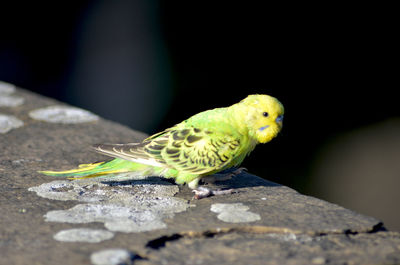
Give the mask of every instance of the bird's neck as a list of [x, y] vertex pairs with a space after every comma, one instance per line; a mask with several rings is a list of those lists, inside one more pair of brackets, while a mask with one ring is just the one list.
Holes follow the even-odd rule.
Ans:
[[229, 121], [231, 125], [235, 127], [239, 133], [248, 138], [252, 142], [257, 143], [256, 137], [254, 133], [252, 133], [252, 131], [247, 125], [246, 121], [247, 117], [245, 116], [249, 115], [251, 115], [245, 111], [247, 110], [243, 108], [242, 104], [235, 104], [226, 109], [227, 113], [227, 117], [229, 117]]

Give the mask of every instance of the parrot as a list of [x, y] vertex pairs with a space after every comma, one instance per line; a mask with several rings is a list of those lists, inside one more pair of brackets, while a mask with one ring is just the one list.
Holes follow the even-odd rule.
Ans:
[[38, 171], [43, 174], [52, 176], [65, 177], [69, 179], [79, 179], [96, 177], [108, 175], [112, 176], [118, 173], [134, 172], [147, 176], [158, 176], [173, 180], [178, 184], [185, 184], [197, 194], [196, 198], [200, 198], [219, 194], [202, 187], [198, 187], [199, 180], [207, 176], [211, 176], [235, 167], [239, 166], [245, 158], [254, 149], [257, 144], [269, 142], [278, 135], [282, 128], [284, 113], [284, 107], [277, 98], [267, 95], [255, 94], [248, 96], [239, 102], [228, 107], [217, 108], [201, 112], [167, 129], [150, 136], [141, 142], [121, 144], [98, 144], [91, 146], [94, 150], [102, 154], [112, 157], [112, 160], [79, 165], [79, 168], [63, 171]]

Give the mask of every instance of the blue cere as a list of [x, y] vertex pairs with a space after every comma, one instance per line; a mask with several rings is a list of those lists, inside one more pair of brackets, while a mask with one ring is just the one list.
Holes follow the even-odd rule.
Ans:
[[276, 122], [279, 123], [283, 121], [283, 117], [285, 116], [281, 115], [276, 118]]

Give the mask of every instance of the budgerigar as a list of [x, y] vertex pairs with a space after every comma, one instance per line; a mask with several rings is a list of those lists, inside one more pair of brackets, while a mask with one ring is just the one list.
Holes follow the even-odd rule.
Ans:
[[282, 127], [284, 107], [276, 98], [266, 95], [250, 95], [240, 102], [229, 107], [213, 109], [199, 113], [170, 128], [151, 136], [139, 143], [117, 144], [98, 144], [93, 146], [96, 151], [115, 158], [110, 161], [79, 165], [79, 168], [65, 171], [40, 171], [44, 174], [55, 176], [67, 176], [71, 179], [75, 179], [102, 176], [125, 172], [134, 172], [149, 176], [161, 176], [167, 178], [173, 178], [177, 184], [187, 184], [192, 189], [197, 189], [200, 178], [240, 165], [244, 159], [255, 147], [259, 143], [267, 143], [277, 135]]

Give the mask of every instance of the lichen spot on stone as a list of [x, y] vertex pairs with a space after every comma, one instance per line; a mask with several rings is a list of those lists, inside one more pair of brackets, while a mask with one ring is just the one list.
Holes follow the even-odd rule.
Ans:
[[47, 122], [52, 123], [73, 124], [91, 122], [96, 121], [100, 118], [98, 116], [88, 111], [79, 108], [64, 106], [51, 106], [47, 107], [34, 110], [29, 113], [29, 116], [33, 119]]
[[18, 128], [24, 125], [24, 124], [22, 121], [11, 115], [6, 115], [0, 114], [0, 133], [3, 134], [4, 134], [10, 131], [10, 130]]
[[112, 249], [107, 249], [95, 252], [90, 257], [92, 264], [97, 265], [110, 265], [129, 264], [133, 264], [133, 262], [136, 256], [134, 253], [127, 250], [125, 249], [116, 248]]
[[2, 81], [0, 81], [0, 95], [6, 95], [14, 93], [16, 90], [16, 89], [15, 85]]
[[61, 230], [53, 236], [55, 240], [65, 242], [81, 242], [94, 243], [98, 243], [105, 240], [111, 239], [114, 235], [115, 234], [111, 232], [106, 230], [100, 229], [78, 228], [74, 229]]
[[235, 223], [253, 222], [256, 221], [261, 220], [261, 218], [259, 214], [249, 211], [249, 207], [241, 203], [214, 203], [216, 204], [212, 204], [210, 210], [213, 212], [218, 213], [217, 218], [224, 222]]
[[73, 181], [59, 180], [29, 188], [29, 191], [37, 192], [37, 195], [45, 198], [57, 200], [77, 200], [85, 204], [78, 204], [69, 209], [48, 211], [44, 216], [45, 220], [51, 222], [80, 223], [102, 222], [108, 231], [115, 231], [129, 233], [133, 232], [136, 233], [166, 228], [165, 218], [173, 218], [174, 214], [185, 211], [189, 206], [186, 200], [174, 197], [179, 190], [177, 186], [169, 183], [161, 179], [153, 180], [145, 180], [141, 179], [122, 182], [115, 182], [105, 183], [90, 179], [86, 180], [79, 180]]
[[16, 96], [10, 95], [16, 91], [15, 85], [0, 81], [0, 107], [16, 107], [22, 105], [24, 102], [24, 98]]

